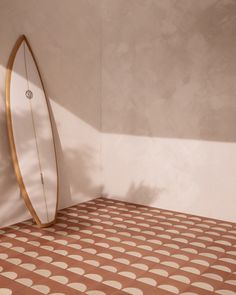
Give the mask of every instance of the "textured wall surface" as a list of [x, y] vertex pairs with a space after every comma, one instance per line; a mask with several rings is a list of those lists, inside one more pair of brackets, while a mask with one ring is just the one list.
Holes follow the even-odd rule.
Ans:
[[166, 208], [236, 221], [236, 82], [236, 2], [229, 0], [224, 1], [210, 0], [182, 0], [178, 1], [170, 0], [118, 0], [114, 1], [103, 0], [102, 75], [102, 109], [103, 157], [105, 192], [119, 198]]
[[0, 222], [0, 226], [22, 220], [29, 216], [20, 196], [12, 166], [6, 134], [5, 117], [5, 71], [8, 58], [15, 42], [20, 35], [24, 33], [29, 40], [39, 65], [47, 93], [50, 99], [53, 112], [56, 123], [56, 135], [60, 174], [60, 199], [59, 206], [63, 207], [71, 205], [99, 195], [101, 190], [100, 155], [100, 137], [99, 133], [100, 123], [100, 23], [100, 5], [97, 1], [73, 0], [68, 1], [58, 0], [47, 1], [27, 0], [23, 1], [15, 0], [11, 1], [4, 0], [0, 2], [0, 98], [1, 105], [0, 110]]

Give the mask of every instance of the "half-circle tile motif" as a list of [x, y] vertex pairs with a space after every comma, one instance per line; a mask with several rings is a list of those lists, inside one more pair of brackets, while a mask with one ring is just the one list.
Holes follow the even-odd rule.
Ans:
[[15, 280], [17, 281], [17, 282], [25, 286], [30, 287], [33, 285], [33, 281], [31, 279], [27, 278], [20, 278]]
[[162, 241], [155, 239], [151, 239], [149, 240], [148, 241], [148, 242], [153, 243], [158, 245], [162, 245], [163, 244]]
[[37, 237], [41, 237], [43, 234], [40, 232], [31, 232], [31, 235], [33, 235]]
[[43, 239], [50, 241], [52, 241], [56, 239], [52, 236], [46, 235], [48, 236], [43, 236]]
[[208, 249], [220, 252], [225, 252], [224, 248], [223, 248], [216, 246], [211, 246], [207, 247]]
[[120, 247], [116, 246], [112, 247], [109, 249], [123, 253], [125, 252], [125, 248]]
[[90, 254], [94, 254], [93, 255], [97, 253], [97, 251], [95, 249], [91, 248], [82, 248], [84, 249], [80, 249], [83, 251]]
[[0, 259], [5, 260], [9, 257], [8, 256], [6, 253], [0, 253]]
[[94, 244], [96, 245], [104, 248], [108, 248], [111, 246], [107, 243], [101, 242], [97, 243]]
[[173, 254], [172, 257], [186, 261], [190, 260], [189, 259], [189, 257], [185, 255], [181, 254]]
[[204, 289], [208, 291], [212, 291], [212, 292], [214, 291], [214, 287], [208, 283], [202, 282], [195, 282], [193, 283], [192, 284], [192, 285], [197, 287], [200, 288]]
[[170, 285], [159, 285], [158, 288], [160, 288], [160, 289], [168, 291], [175, 294], [179, 294], [179, 289], [177, 287]]
[[132, 266], [139, 269], [146, 271], [150, 268], [146, 265], [142, 263], [135, 263], [130, 266]]
[[53, 260], [53, 258], [49, 256], [40, 256], [36, 259], [38, 259], [42, 261], [47, 263], [51, 263]]
[[177, 262], [169, 261], [162, 261], [161, 264], [163, 264], [163, 265], [175, 268], [179, 268], [179, 264], [175, 263]]
[[122, 289], [123, 291], [129, 294], [134, 295], [143, 295], [144, 294], [142, 290], [141, 290], [137, 288], [132, 287], [128, 288]]
[[44, 285], [35, 285], [31, 287], [33, 288], [31, 289], [33, 289], [40, 292], [40, 293], [47, 294], [50, 292], [50, 288], [48, 286]]
[[[20, 253], [24, 253], [25, 251], [25, 248], [17, 246], [18, 247], [12, 247], [11, 249], [15, 251]], [[34, 253], [36, 253], [35, 251]], [[25, 254], [26, 254], [27, 253], [25, 253]], [[37, 252], [37, 254], [38, 254], [38, 253]]]
[[122, 288], [122, 284], [120, 282], [112, 280], [106, 280], [108, 281], [104, 281], [103, 284], [110, 286], [117, 289], [121, 289]]
[[[122, 243], [130, 246], [134, 246], [135, 248], [136, 244], [136, 243], [132, 241], [122, 241]], [[138, 247], [139, 247], [139, 246], [138, 245]]]
[[144, 259], [154, 262], [159, 263], [160, 261], [160, 259], [156, 257], [152, 256], [146, 256], [142, 258], [144, 258]]
[[222, 289], [220, 290], [215, 291], [216, 294], [225, 295], [235, 295], [236, 293], [236, 292], [229, 290]]
[[97, 290], [89, 290], [91, 291], [87, 291], [86, 294], [89, 295], [107, 295], [107, 294], [101, 291]]
[[34, 264], [30, 263], [24, 263], [20, 265], [21, 267], [30, 271], [33, 271], [37, 268], [36, 267]]
[[46, 250], [49, 251], [54, 251], [54, 247], [46, 245], [42, 245], [41, 248]]
[[181, 250], [186, 252], [194, 254], [198, 254], [198, 251], [196, 249], [190, 248], [182, 248]]
[[84, 284], [80, 283], [71, 283], [67, 285], [67, 286], [77, 290], [81, 292], [85, 292], [87, 288], [88, 287]]
[[232, 246], [232, 243], [228, 241], [221, 239], [223, 240], [218, 240], [214, 242], [217, 243], [228, 246]]
[[136, 275], [133, 273], [129, 271], [122, 271], [117, 274], [119, 274], [126, 277], [133, 279], [136, 279]]
[[62, 276], [56, 275], [58, 276], [53, 276], [49, 278], [51, 279], [62, 284], [67, 284], [69, 280], [67, 277], [63, 276]]
[[77, 274], [82, 275], [85, 273], [85, 270], [79, 267], [71, 267], [67, 269], [67, 270]]
[[203, 274], [202, 275], [202, 276], [215, 280], [219, 281], [223, 281], [223, 279], [220, 275], [213, 273], [205, 273]]
[[[125, 232], [119, 231], [119, 235], [128, 236], [126, 237], [130, 237], [133, 235], [131, 233], [127, 232]], [[113, 231], [111, 230], [110, 230], [111, 232]], [[118, 232], [117, 230], [116, 232]], [[108, 229], [107, 228], [107, 230], [108, 230]]]
[[50, 273], [52, 272], [46, 269], [36, 269], [34, 272], [42, 276], [46, 277], [50, 277], [52, 273]]
[[79, 240], [82, 242], [89, 243], [90, 244], [94, 244], [95, 241], [93, 239], [83, 238]]
[[116, 237], [108, 237], [107, 239], [115, 242], [119, 242], [122, 240], [120, 238]]
[[181, 275], [174, 275], [170, 276], [171, 279], [179, 281], [186, 284], [190, 284], [191, 281], [190, 280], [188, 277]]
[[18, 276], [16, 272], [10, 271], [6, 271], [8, 272], [2, 272], [1, 275], [12, 280], [15, 280], [17, 277]]
[[214, 259], [217, 259], [217, 256], [216, 255], [212, 253], [204, 252], [205, 253], [200, 253], [200, 255]]
[[82, 248], [81, 245], [77, 244], [69, 244], [68, 246], [75, 249], [79, 249], [80, 250]]
[[92, 265], [96, 267], [99, 267], [100, 265], [100, 263], [96, 260], [84, 260], [84, 263], [86, 263], [90, 265]]
[[108, 265], [103, 265], [105, 266], [101, 266], [101, 270], [102, 269], [115, 273], [117, 272], [117, 269], [115, 267]]
[[22, 261], [22, 260], [18, 258], [10, 258], [8, 259], [7, 260], [7, 261], [13, 264], [18, 265], [23, 262]]
[[138, 257], [142, 257], [142, 254], [138, 252], [134, 251], [128, 251], [130, 252], [126, 252], [126, 254]]
[[153, 248], [151, 246], [147, 245], [140, 245], [136, 247], [149, 251], [153, 251]]
[[200, 264], [200, 265], [209, 266], [210, 264], [205, 260], [198, 259], [194, 259], [190, 261], [193, 263]]
[[65, 269], [68, 267], [67, 263], [59, 261], [56, 261], [52, 262], [52, 264], [60, 268]]
[[218, 260], [222, 261], [233, 264], [236, 264], [236, 259], [229, 258], [225, 257], [221, 258]]
[[107, 259], [113, 259], [113, 256], [111, 254], [107, 253], [98, 253], [97, 256], [103, 257]]
[[173, 244], [170, 243], [168, 244], [164, 244], [164, 246], [170, 248], [177, 249], [181, 248], [177, 245], [172, 243]]
[[93, 280], [98, 282], [102, 282], [103, 281], [103, 277], [101, 275], [90, 273], [92, 274], [86, 274], [85, 277], [86, 277]]
[[114, 261], [128, 265], [130, 264], [130, 261], [128, 259], [124, 258], [115, 258]]
[[83, 257], [79, 255], [68, 255], [68, 257], [74, 259], [75, 260], [82, 261], [83, 259]]
[[197, 268], [186, 266], [184, 267], [183, 267], [180, 269], [191, 273], [198, 274], [199, 276], [200, 272]]
[[13, 293], [11, 289], [7, 288], [0, 288], [0, 295], [12, 295]]
[[69, 243], [65, 240], [61, 239], [60, 240], [56, 240], [53, 242], [55, 242], [62, 245], [66, 245]]
[[166, 251], [167, 250], [158, 249], [153, 252], [158, 253], [162, 255], [169, 256], [170, 256], [170, 252]]
[[225, 282], [225, 283], [236, 286], [236, 280], [228, 280], [226, 281]]
[[151, 278], [147, 277], [143, 277], [139, 278], [136, 280], [146, 284], [153, 286], [157, 286], [157, 281]]
[[189, 244], [197, 247], [206, 248], [206, 245], [204, 243], [198, 242], [192, 242]]
[[150, 272], [152, 273], [156, 273], [154, 274], [160, 275], [166, 277], [170, 276], [169, 275], [169, 274], [166, 270], [162, 269], [151, 269]]
[[213, 265], [212, 268], [214, 268], [218, 270], [220, 270], [226, 272], [231, 272], [231, 269], [230, 268], [223, 265]]

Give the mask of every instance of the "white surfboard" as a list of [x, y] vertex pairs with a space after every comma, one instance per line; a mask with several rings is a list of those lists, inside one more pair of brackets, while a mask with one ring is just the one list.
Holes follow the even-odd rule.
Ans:
[[11, 153], [15, 172], [22, 196], [28, 209], [38, 226], [43, 227], [48, 226], [54, 222], [56, 217], [58, 198], [58, 174], [55, 145], [48, 99], [47, 99], [41, 77], [31, 48], [25, 36], [21, 36], [17, 41], [13, 49], [9, 59], [6, 83], [6, 106], [7, 124]]

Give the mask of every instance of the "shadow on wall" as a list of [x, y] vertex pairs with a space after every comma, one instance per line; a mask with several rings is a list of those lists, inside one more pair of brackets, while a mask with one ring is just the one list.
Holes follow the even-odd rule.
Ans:
[[141, 203], [145, 203], [145, 205], [153, 204], [153, 201], [157, 201], [160, 196], [160, 194], [165, 190], [152, 186], [153, 187], [144, 184], [142, 181], [141, 183], [137, 185], [133, 183], [130, 186], [126, 194], [125, 199], [127, 199], [130, 201], [128, 202]]
[[[25, 34], [32, 48], [39, 66], [47, 93], [55, 102], [96, 129], [97, 129], [99, 124], [98, 119], [99, 106], [96, 101], [100, 93], [100, 44], [101, 40], [100, 35], [100, 1], [70, 0], [69, 4], [62, 0], [41, 1], [33, 0], [27, 0], [23, 3], [16, 1], [1, 0], [0, 18], [2, 24], [10, 24], [1, 27], [0, 32], [1, 47], [0, 56], [0, 63], [4, 66], [9, 54], [13, 47], [15, 41], [21, 34]], [[55, 6], [57, 10], [55, 14]]]
[[119, 200], [119, 199], [124, 201], [128, 200], [128, 202], [140, 204], [145, 204], [146, 206], [151, 205], [159, 199], [161, 195], [167, 189], [161, 188], [159, 188], [155, 186], [148, 185], [143, 182], [138, 183], [140, 184], [135, 184], [133, 181], [129, 187], [129, 188], [125, 194], [121, 196], [119, 195], [108, 195], [105, 193], [101, 195], [106, 198], [110, 198]]
[[[0, 80], [1, 98], [5, 99], [5, 93], [1, 90], [5, 89], [5, 69], [9, 55], [17, 39], [21, 34], [25, 34], [29, 40], [41, 71], [47, 95], [55, 100], [55, 105], [60, 105], [64, 107], [58, 107], [59, 112], [58, 119], [63, 121], [57, 131], [54, 124], [54, 129], [59, 166], [60, 189], [59, 208], [71, 205], [87, 198], [92, 198], [100, 194], [100, 187], [96, 186], [100, 179], [93, 171], [100, 169], [97, 156], [100, 143], [97, 139], [97, 132], [85, 124], [80, 126], [80, 121], [73, 117], [82, 118], [97, 130], [100, 123], [99, 102], [100, 89], [98, 84], [100, 68], [100, 33], [100, 3], [96, 1], [70, 0], [70, 5], [64, 1], [58, 0], [47, 1], [27, 0], [23, 2], [2, 0], [0, 4], [0, 38], [1, 42], [0, 59]], [[10, 207], [14, 204], [16, 208], [9, 213], [10, 216], [0, 214], [0, 225], [10, 222], [27, 219], [16, 212], [20, 206], [23, 214], [27, 214], [18, 194], [18, 188], [11, 162], [10, 155], [6, 156], [9, 151], [5, 122], [4, 101], [0, 107], [2, 111], [0, 131], [3, 135], [0, 144], [0, 180], [2, 185], [0, 189], [0, 212], [9, 212], [2, 209], [6, 206]], [[71, 134], [71, 129], [76, 129], [80, 130], [77, 135]], [[97, 150], [88, 149], [86, 145], [94, 145]], [[27, 138], [24, 148], [27, 154]], [[21, 113], [20, 120], [24, 122], [24, 117]], [[89, 192], [87, 196], [82, 196], [85, 191]], [[55, 15], [55, 7], [57, 7], [57, 12]], [[24, 76], [24, 72], [18, 74]], [[61, 144], [58, 134], [61, 136]], [[56, 117], [58, 113], [54, 112]]]
[[[20, 198], [20, 194], [19, 189], [17, 185], [10, 154], [10, 148], [8, 143], [6, 123], [6, 116], [4, 111], [0, 111], [0, 128], [1, 132], [0, 137], [1, 138], [0, 143], [0, 151], [3, 151], [4, 151], [4, 154], [1, 152], [0, 157], [0, 198], [1, 210], [2, 214], [0, 214], [0, 226], [11, 223], [15, 218], [16, 215], [19, 220], [23, 220], [30, 216], [25, 207], [23, 200], [17, 208], [15, 205], [16, 200]], [[18, 192], [16, 195], [16, 190]], [[3, 105], [3, 102], [0, 103]]]
[[[93, 150], [86, 147], [83, 149], [68, 149], [63, 151], [60, 141], [59, 135], [55, 124], [55, 120], [51, 108], [49, 108], [51, 115], [56, 149], [58, 166], [59, 186], [59, 200], [58, 207], [59, 209], [70, 206], [79, 200], [73, 201], [72, 195], [79, 194], [89, 196], [93, 190], [96, 192], [101, 190], [101, 187], [93, 185], [89, 175], [91, 175], [90, 170], [99, 169], [93, 165]], [[7, 136], [6, 117], [5, 112], [1, 112], [0, 121], [1, 133], [0, 150], [5, 151], [5, 155], [0, 154], [0, 197], [1, 211], [7, 214], [0, 214], [0, 225], [7, 225], [12, 223], [12, 220], [24, 220], [31, 217], [25, 206], [23, 198], [21, 198], [16, 178], [14, 171], [10, 153], [10, 149]], [[28, 137], [27, 133], [23, 133], [20, 148], [23, 152], [24, 156], [28, 157], [30, 153], [30, 142], [32, 142], [32, 138]], [[23, 126], [28, 123], [28, 116], [24, 114], [20, 114], [16, 112], [14, 116], [20, 125]], [[29, 181], [34, 174], [33, 172], [38, 169], [38, 162], [30, 162], [27, 174]], [[80, 167], [80, 173], [70, 173], [74, 178], [69, 180], [68, 175], [69, 167], [73, 167], [73, 163]], [[38, 135], [41, 139], [40, 141], [43, 146], [45, 146], [45, 139], [39, 136], [43, 126], [38, 125]], [[44, 118], [34, 109], [34, 115], [40, 118], [40, 122], [44, 122]], [[35, 183], [36, 188], [38, 184], [32, 179], [31, 183]], [[71, 186], [72, 183], [76, 183], [76, 186]], [[78, 171], [78, 167], [75, 167], [75, 171]], [[18, 206], [14, 206], [16, 202], [18, 202]], [[6, 96], [2, 92], [2, 97]], [[3, 101], [1, 105], [5, 105]], [[19, 193], [16, 195], [17, 190]], [[19, 203], [18, 200], [22, 200]]]
[[[77, 163], [76, 164], [75, 169], [76, 173], [71, 173], [70, 183], [73, 183], [74, 185], [71, 192], [72, 196], [78, 192], [85, 196], [97, 195], [97, 192], [103, 191], [101, 185], [95, 185], [92, 180], [90, 175], [94, 172], [100, 168], [94, 164], [95, 162], [94, 156], [95, 152], [90, 146], [85, 146], [77, 149], [66, 149], [65, 153], [66, 159], [70, 165], [70, 167], [73, 167], [73, 163]], [[79, 171], [78, 169], [79, 166]], [[76, 162], [75, 161], [76, 158]]]
[[58, 169], [58, 182], [59, 188], [58, 205], [58, 209], [63, 208], [67, 205], [62, 201], [65, 199], [67, 200], [66, 204], [71, 204], [72, 200], [71, 199], [70, 185], [65, 167], [65, 160], [62, 148], [60, 139], [56, 125], [55, 119], [52, 110], [50, 103], [49, 104], [49, 112], [50, 112], [53, 131], [55, 144], [57, 161]]

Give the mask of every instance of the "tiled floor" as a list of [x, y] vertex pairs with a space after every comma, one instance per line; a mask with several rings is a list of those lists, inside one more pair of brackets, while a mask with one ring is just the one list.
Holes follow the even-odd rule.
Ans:
[[214, 294], [231, 295], [236, 294], [236, 224], [164, 210], [102, 198], [94, 200], [60, 211], [57, 222], [52, 228], [39, 229], [30, 221], [22, 223], [0, 230], [0, 295], [17, 294], [21, 295], [42, 294], [86, 294], [90, 295], [119, 294], [147, 295], [178, 294], [192, 295], [197, 294], [203, 295]]

